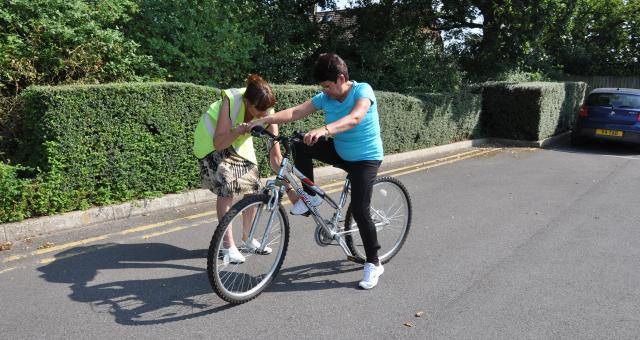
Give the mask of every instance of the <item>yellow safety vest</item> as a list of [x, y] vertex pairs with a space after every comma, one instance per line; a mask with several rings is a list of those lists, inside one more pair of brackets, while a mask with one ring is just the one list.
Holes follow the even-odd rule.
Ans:
[[[232, 125], [232, 129], [244, 122], [245, 111], [245, 107], [243, 98], [246, 88], [230, 89], [222, 91], [222, 98], [212, 104], [206, 112], [202, 115], [194, 133], [194, 139], [193, 150], [196, 157], [202, 159], [210, 153], [215, 151], [214, 143], [215, 131], [220, 110], [225, 96], [229, 99], [229, 112]], [[236, 153], [243, 158], [257, 165], [257, 162], [251, 134], [245, 134], [237, 138], [232, 144]]]

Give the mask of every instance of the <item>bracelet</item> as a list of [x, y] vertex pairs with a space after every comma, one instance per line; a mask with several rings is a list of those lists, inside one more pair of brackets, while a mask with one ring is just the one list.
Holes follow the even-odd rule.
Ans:
[[327, 136], [330, 137], [332, 136], [326, 124], [324, 127], [327, 133]]

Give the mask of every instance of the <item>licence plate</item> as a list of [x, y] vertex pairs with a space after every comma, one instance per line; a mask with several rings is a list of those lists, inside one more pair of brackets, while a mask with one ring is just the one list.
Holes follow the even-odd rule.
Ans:
[[595, 133], [596, 135], [609, 136], [622, 137], [623, 135], [623, 131], [614, 130], [600, 129], [596, 129]]

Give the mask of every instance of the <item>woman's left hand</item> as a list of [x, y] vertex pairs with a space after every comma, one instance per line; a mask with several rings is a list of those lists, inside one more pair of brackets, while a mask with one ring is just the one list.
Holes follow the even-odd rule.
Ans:
[[241, 124], [237, 126], [235, 130], [238, 135], [241, 135], [245, 134], [250, 133], [251, 129], [251, 125], [247, 123], [241, 123]]
[[303, 140], [305, 144], [310, 146], [316, 143], [319, 139], [324, 137], [328, 138], [328, 133], [324, 126], [323, 127], [317, 128], [312, 130], [305, 134], [304, 139], [305, 140]]

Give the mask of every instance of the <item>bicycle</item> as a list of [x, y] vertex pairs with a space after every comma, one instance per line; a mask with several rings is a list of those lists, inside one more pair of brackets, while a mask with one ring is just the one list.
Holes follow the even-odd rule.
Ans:
[[[268, 180], [261, 194], [249, 195], [235, 203], [219, 222], [211, 241], [207, 257], [207, 270], [209, 281], [216, 294], [229, 303], [240, 304], [252, 300], [262, 293], [277, 276], [286, 255], [289, 239], [289, 220], [281, 202], [288, 183], [309, 208], [309, 214], [316, 223], [315, 242], [322, 247], [336, 242], [351, 262], [364, 263], [366, 259], [364, 249], [356, 223], [352, 221], [350, 204], [343, 219], [342, 211], [347, 201], [351, 182], [346, 178], [339, 198], [338, 203], [290, 163], [293, 143], [302, 142], [303, 135], [295, 134], [290, 137], [276, 136], [263, 128], [257, 127], [252, 131], [253, 136], [260, 137], [268, 136], [271, 147], [279, 143], [284, 147], [285, 151], [279, 170], [274, 180]], [[380, 245], [379, 258], [381, 263], [386, 263], [398, 253], [406, 239], [410, 228], [412, 211], [411, 199], [406, 188], [398, 179], [388, 176], [375, 178], [371, 203], [372, 218], [375, 224]], [[232, 230], [231, 236], [238, 236], [238, 231], [232, 228], [242, 224], [242, 232], [247, 240], [257, 239], [261, 245], [257, 248], [238, 247], [245, 257], [243, 261], [232, 261], [225, 247], [229, 247], [229, 236], [224, 240], [228, 230]], [[310, 204], [308, 196], [304, 193], [302, 185], [309, 187], [333, 209], [333, 215], [328, 219], [323, 218], [316, 207]], [[344, 220], [344, 227], [339, 226]]]

